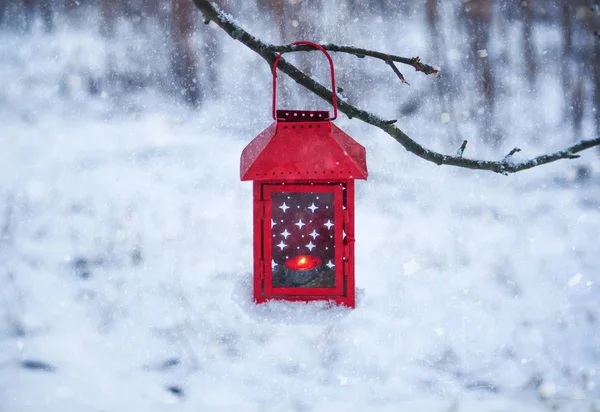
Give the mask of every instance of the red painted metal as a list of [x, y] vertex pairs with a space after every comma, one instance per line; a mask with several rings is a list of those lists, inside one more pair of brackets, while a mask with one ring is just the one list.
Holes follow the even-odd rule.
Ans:
[[262, 254], [263, 250], [262, 245], [263, 241], [264, 207], [264, 202], [262, 199], [262, 184], [258, 182], [253, 182], [253, 208], [253, 223], [254, 231], [253, 235], [254, 269], [254, 282], [253, 288], [254, 300], [257, 302], [265, 302], [263, 291], [264, 277], [264, 260]]
[[350, 307], [355, 307], [355, 264], [354, 246], [355, 240], [355, 230], [354, 215], [355, 211], [354, 204], [354, 180], [347, 180], [345, 187], [345, 218], [344, 231], [346, 235], [345, 243], [347, 247], [345, 257], [347, 263], [345, 266], [346, 274], [344, 272], [346, 284], [346, 305]]
[[[319, 120], [318, 115], [323, 112], [299, 111], [278, 111], [278, 120], [257, 136], [242, 152], [240, 172], [241, 180], [265, 181], [272, 180], [314, 180], [367, 179], [366, 150], [358, 143], [327, 119]], [[288, 121], [286, 117], [306, 117], [307, 121]]]
[[[323, 52], [328, 60], [330, 66], [332, 89], [332, 100], [334, 111], [334, 116], [329, 120], [335, 120], [337, 117], [337, 100], [335, 82], [334, 65], [331, 57], [327, 51], [319, 45], [315, 43], [306, 41], [299, 41], [291, 44], [295, 45], [308, 45], [314, 47], [319, 50]], [[277, 92], [277, 67], [283, 53], [280, 53], [275, 59], [273, 66], [273, 92], [272, 111], [273, 119], [277, 120], [276, 110]]]
[[[242, 181], [253, 180], [254, 270], [254, 301], [261, 303], [272, 299], [294, 301], [325, 301], [350, 307], [355, 307], [354, 238], [354, 179], [367, 179], [366, 152], [364, 148], [331, 122], [337, 115], [337, 104], [334, 93], [334, 115], [331, 119], [328, 111], [276, 110], [276, 70], [279, 55], [274, 65], [273, 102], [273, 114], [276, 121], [249, 143], [242, 153], [240, 167], [240, 176]], [[334, 240], [335, 280], [334, 287], [274, 287], [272, 264], [271, 196], [279, 192], [321, 192], [333, 194], [334, 222]], [[294, 44], [310, 44], [323, 51], [327, 56], [331, 66], [332, 84], [336, 85], [331, 57], [320, 46], [307, 42], [298, 42]]]

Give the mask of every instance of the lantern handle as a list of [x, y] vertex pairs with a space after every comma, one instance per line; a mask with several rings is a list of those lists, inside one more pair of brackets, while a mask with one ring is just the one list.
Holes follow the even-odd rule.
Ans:
[[[321, 46], [315, 43], [307, 41], [298, 41], [291, 44], [293, 45], [308, 45], [316, 48], [324, 53], [329, 62], [331, 75], [332, 91], [332, 100], [334, 111], [334, 116], [329, 120], [335, 120], [337, 117], [337, 99], [336, 95], [335, 82], [334, 67], [332, 59], [328, 52]], [[273, 93], [272, 114], [274, 119], [277, 120], [276, 114], [277, 90], [277, 67], [280, 59], [283, 53], [282, 52], [275, 58], [273, 68]]]

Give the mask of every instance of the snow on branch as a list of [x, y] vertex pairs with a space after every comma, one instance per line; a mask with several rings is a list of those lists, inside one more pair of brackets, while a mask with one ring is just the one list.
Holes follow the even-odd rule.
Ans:
[[[338, 109], [350, 118], [357, 118], [384, 131], [398, 142], [408, 151], [426, 160], [439, 165], [449, 165], [472, 169], [490, 171], [507, 175], [562, 159], [572, 159], [577, 157], [577, 153], [596, 146], [600, 146], [600, 138], [588, 140], [583, 140], [565, 149], [553, 153], [545, 154], [527, 160], [516, 162], [512, 162], [512, 156], [516, 151], [510, 153], [499, 161], [480, 160], [463, 157], [463, 153], [466, 147], [465, 142], [456, 155], [447, 155], [430, 150], [418, 143], [396, 126], [394, 121], [385, 120], [370, 112], [338, 99]], [[220, 11], [208, 0], [193, 0], [198, 9], [203, 13], [206, 22], [213, 21], [231, 37], [242, 43], [263, 58], [272, 66], [277, 54], [281, 52], [304, 51], [314, 50], [307, 46], [298, 46], [288, 45], [278, 46], [265, 43], [242, 28], [228, 16]], [[359, 48], [329, 44], [322, 44], [326, 50], [350, 54], [360, 57], [370, 57], [382, 60], [392, 68], [401, 81], [404, 77], [393, 63], [407, 64], [426, 74], [438, 74], [437, 70], [431, 66], [421, 63], [419, 58], [406, 58]], [[332, 92], [318, 82], [312, 79], [293, 65], [281, 58], [278, 68], [299, 84], [312, 92], [326, 101], [332, 103]]]
[[[408, 84], [401, 73], [396, 67], [395, 62], [411, 66], [417, 71], [423, 72], [428, 75], [430, 74], [439, 75], [439, 71], [430, 65], [422, 63], [419, 57], [409, 58], [374, 51], [350, 46], [341, 46], [333, 44], [321, 44], [321, 47], [329, 51], [353, 55], [359, 58], [369, 57], [381, 60], [390, 66], [394, 72], [400, 79], [404, 83]], [[278, 46], [267, 46], [270, 51], [281, 53], [286, 52], [314, 51], [313, 47], [306, 45], [282, 45]]]

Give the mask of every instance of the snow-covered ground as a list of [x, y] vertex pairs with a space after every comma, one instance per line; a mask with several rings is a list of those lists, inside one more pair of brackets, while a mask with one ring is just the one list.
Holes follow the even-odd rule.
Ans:
[[[432, 165], [409, 154], [389, 137], [348, 118], [336, 122], [368, 149], [369, 182], [357, 182], [356, 241], [358, 302], [355, 310], [279, 302], [255, 306], [251, 300], [252, 236], [251, 219], [251, 184], [239, 182], [239, 156], [244, 146], [269, 123], [269, 69], [231, 41], [230, 78], [223, 101], [207, 104], [201, 112], [179, 107], [159, 92], [146, 91], [118, 98], [101, 93], [90, 98], [84, 90], [85, 80], [73, 66], [99, 39], [62, 32], [49, 37], [40, 34], [18, 39], [2, 32], [0, 71], [0, 411], [245, 410], [249, 411], [310, 410], [380, 410], [483, 411], [600, 410], [600, 169], [596, 152], [588, 151], [579, 160], [559, 162], [509, 177]], [[526, 140], [528, 118], [506, 144], [520, 146], [524, 157], [566, 144], [561, 127], [542, 129], [541, 133], [556, 136], [537, 146]], [[419, 117], [398, 121], [416, 139], [440, 132], [438, 117], [425, 122]], [[465, 153], [471, 156], [495, 156], [473, 141]], [[85, 70], [101, 66], [100, 52], [85, 57]], [[578, 175], [577, 166], [589, 166], [589, 174]]]

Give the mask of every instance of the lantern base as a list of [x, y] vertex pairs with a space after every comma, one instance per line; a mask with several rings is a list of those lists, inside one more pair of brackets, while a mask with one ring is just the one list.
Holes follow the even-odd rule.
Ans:
[[351, 309], [355, 308], [355, 297], [353, 293], [352, 295], [348, 296], [327, 297], [319, 296], [320, 297], [312, 296], [272, 296], [268, 297], [255, 295], [254, 302], [258, 304], [262, 304], [271, 301], [306, 302], [304, 303], [313, 302], [326, 302], [331, 306], [335, 305], [344, 306]]
[[305, 279], [304, 283], [298, 284], [299, 277], [294, 276], [290, 276], [290, 269], [282, 267], [273, 274], [272, 285], [277, 288], [284, 287], [311, 288], [331, 288], [335, 287], [335, 271], [326, 266], [324, 266], [314, 271], [314, 275]]

